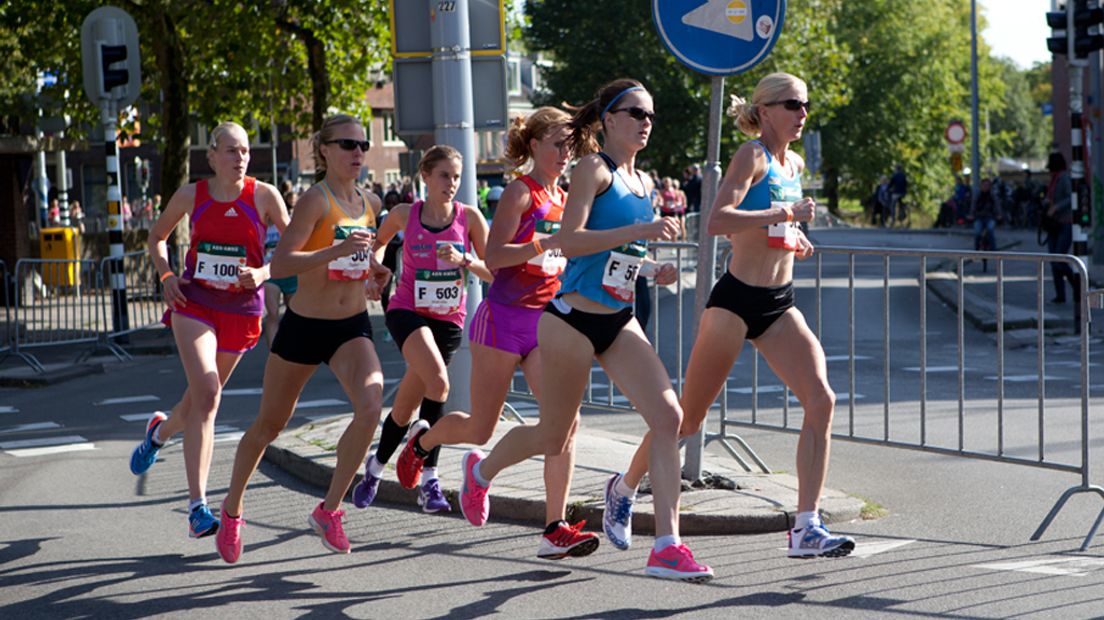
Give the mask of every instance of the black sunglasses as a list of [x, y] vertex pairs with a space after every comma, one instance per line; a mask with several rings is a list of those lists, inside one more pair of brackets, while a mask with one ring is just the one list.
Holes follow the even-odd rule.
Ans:
[[351, 151], [359, 147], [362, 152], [368, 152], [372, 143], [367, 140], [361, 141], [353, 139], [337, 139], [335, 140], [330, 140], [325, 142], [325, 144], [337, 144], [342, 150]]
[[654, 122], [656, 118], [656, 113], [636, 106], [630, 106], [632, 107], [620, 108], [611, 110], [610, 113], [622, 112], [622, 111], [626, 112], [634, 119], [640, 121], [647, 119]]
[[786, 110], [793, 111], [797, 111], [804, 108], [807, 114], [811, 108], [811, 101], [802, 101], [798, 99], [787, 99], [787, 100], [771, 102], [766, 104], [767, 106], [782, 105]]

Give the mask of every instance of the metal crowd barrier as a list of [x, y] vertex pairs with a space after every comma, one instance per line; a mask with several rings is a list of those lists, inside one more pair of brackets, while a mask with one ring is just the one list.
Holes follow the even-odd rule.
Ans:
[[15, 288], [14, 283], [10, 280], [6, 262], [0, 259], [0, 286], [2, 291], [4, 302], [4, 307], [3, 328], [0, 332], [1, 339], [0, 340], [0, 362], [6, 359], [12, 347], [13, 332], [12, 313], [12, 308], [14, 301]]
[[37, 372], [44, 372], [43, 366], [29, 350], [48, 346], [89, 344], [89, 350], [94, 349], [103, 328], [103, 316], [100, 310], [103, 293], [96, 261], [67, 259], [20, 259], [15, 265], [15, 286], [17, 287], [13, 312], [11, 354], [22, 360]]
[[[1081, 482], [1065, 491], [1032, 537], [1037, 540], [1072, 495], [1094, 492], [1104, 498], [1104, 487], [1090, 484], [1089, 457], [1089, 301], [1101, 295], [1090, 289], [1085, 266], [1078, 258], [1066, 255], [831, 247], [820, 246], [811, 265], [794, 270], [799, 303], [809, 287], [815, 297], [812, 314], [806, 318], [827, 349], [838, 350], [840, 337], [846, 342], [846, 355], [829, 357], [829, 361], [846, 362], [846, 392], [839, 390], [832, 437], [859, 442], [1078, 473]], [[769, 470], [740, 437], [728, 431], [735, 426], [801, 432], [801, 411], [792, 412], [790, 391], [773, 376], [767, 385], [760, 382], [760, 354], [755, 351], [750, 368], [750, 387], [725, 387], [720, 399], [720, 432], [706, 433], [706, 443], [717, 441], [746, 467], [732, 440], [765, 471]], [[1047, 350], [1046, 267], [1054, 262], [1068, 265], [1080, 283], [1079, 322], [1075, 324], [1077, 361], [1061, 362], [1077, 374], [1077, 386], [1049, 395]], [[1006, 324], [1035, 329], [1031, 341], [1017, 344], [1035, 347], [1034, 366], [1009, 373], [1005, 363], [1008, 340]], [[954, 334], [929, 334], [929, 287], [956, 307]], [[993, 344], [966, 331], [966, 304], [991, 302], [996, 321], [983, 327], [996, 330]], [[1033, 312], [1010, 317], [1005, 295], [1009, 285], [1032, 288]], [[930, 393], [928, 374], [953, 374], [954, 393]], [[953, 351], [953, 362], [929, 366], [929, 344], [933, 340], [941, 346], [937, 358]], [[846, 316], [846, 334], [826, 332], [824, 316]], [[994, 299], [967, 298], [967, 287], [994, 286]], [[880, 367], [879, 382], [864, 381], [855, 370], [860, 365]], [[781, 393], [781, 406], [763, 409], [762, 396]], [[916, 265], [917, 271], [906, 277], [891, 274], [891, 266]], [[750, 397], [750, 406], [738, 409], [730, 405], [730, 394]], [[1082, 545], [1084, 551], [1104, 519], [1103, 510]], [[915, 297], [915, 311], [901, 311], [903, 298]], [[858, 405], [859, 391], [868, 391], [869, 404]], [[895, 349], [893, 336], [901, 336], [909, 344]], [[1076, 454], [1060, 452], [1064, 446], [1077, 446]], [[898, 300], [897, 311], [891, 315], [890, 299]], [[857, 337], [866, 345], [861, 354], [856, 345]], [[966, 351], [974, 353], [973, 361], [967, 363]]]
[[103, 312], [105, 317], [113, 317], [113, 309], [111, 293], [119, 279], [126, 288], [126, 308], [129, 326], [124, 329], [116, 329], [113, 323], [104, 333], [104, 345], [118, 355], [129, 357], [116, 343], [116, 339], [159, 324], [164, 311], [159, 278], [152, 261], [145, 251], [128, 252], [119, 258], [105, 257], [101, 263], [105, 292]]
[[[661, 263], [672, 263], [679, 273], [676, 282], [668, 287], [658, 286], [652, 277], [647, 280], [651, 297], [651, 314], [646, 331], [655, 350], [660, 353], [677, 392], [681, 396], [685, 364], [681, 361], [688, 350], [684, 349], [684, 337], [692, 328], [692, 323], [683, 319], [687, 300], [687, 291], [694, 290], [684, 285], [684, 278], [696, 265], [697, 244], [690, 242], [650, 242], [649, 248], [652, 258]], [[626, 397], [618, 392], [610, 380], [596, 387], [592, 377], [587, 385], [582, 406], [586, 407], [620, 412], [634, 410]], [[520, 399], [536, 401], [528, 387], [521, 388], [514, 380], [506, 399]], [[661, 312], [660, 296], [665, 288], [674, 299], [673, 312]], [[516, 420], [525, 421], [516, 408], [507, 401], [503, 415]]]

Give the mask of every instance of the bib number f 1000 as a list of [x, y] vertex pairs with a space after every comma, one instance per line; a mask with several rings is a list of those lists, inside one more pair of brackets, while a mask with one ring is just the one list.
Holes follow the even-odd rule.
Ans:
[[224, 290], [240, 290], [239, 278], [240, 268], [246, 266], [246, 250], [244, 246], [203, 242], [197, 245], [196, 265], [194, 279], [206, 287]]

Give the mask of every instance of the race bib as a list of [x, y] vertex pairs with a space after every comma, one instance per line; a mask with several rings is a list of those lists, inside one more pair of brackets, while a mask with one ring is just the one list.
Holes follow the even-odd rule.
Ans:
[[[370, 260], [371, 250], [368, 249], [332, 260], [328, 265], [328, 276], [330, 280], [363, 280], [368, 278], [370, 271]], [[339, 245], [351, 234], [355, 231], [365, 231], [374, 235], [376, 230], [370, 227], [356, 226], [336, 226], [333, 245]]]
[[[539, 276], [558, 276], [566, 266], [567, 260], [559, 248], [547, 250], [528, 260], [524, 266], [526, 272]], [[560, 221], [538, 220], [535, 225], [533, 239], [538, 240], [547, 238], [559, 231], [561, 226]]]
[[464, 283], [461, 269], [454, 268], [447, 270], [417, 270], [415, 274], [414, 293], [415, 307], [428, 310], [433, 313], [442, 315], [449, 314], [458, 309], [462, 301]]
[[[781, 222], [768, 226], [768, 247], [796, 251], [799, 247], [800, 233], [797, 222]], [[802, 198], [800, 188], [770, 184], [771, 208], [787, 207]]]
[[646, 254], [646, 244], [632, 243], [611, 250], [603, 274], [602, 285], [604, 290], [616, 299], [625, 302], [633, 302], [635, 295], [635, 283]]
[[246, 266], [246, 250], [244, 246], [201, 242], [197, 245], [196, 266], [193, 278], [206, 287], [223, 290], [240, 290], [239, 276], [240, 267]]

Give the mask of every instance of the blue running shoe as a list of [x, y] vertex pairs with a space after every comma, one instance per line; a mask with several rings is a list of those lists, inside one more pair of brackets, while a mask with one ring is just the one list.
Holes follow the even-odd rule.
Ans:
[[603, 529], [608, 539], [617, 549], [626, 550], [630, 548], [632, 539], [632, 517], [634, 498], [624, 496], [617, 493], [616, 486], [623, 475], [619, 473], [613, 475], [607, 482], [605, 490], [605, 507], [603, 515]]
[[[362, 480], [354, 487], [352, 496], [354, 506], [362, 509], [367, 507], [372, 504], [376, 496], [380, 482], [380, 477], [374, 476], [371, 472], [366, 461], [364, 476]], [[368, 461], [374, 460], [374, 455], [369, 455]]]
[[219, 521], [214, 517], [206, 504], [202, 504], [191, 511], [189, 518], [189, 538], [202, 538], [216, 533], [219, 526]]
[[855, 542], [853, 538], [846, 536], [832, 535], [824, 525], [818, 521], [804, 528], [789, 530], [788, 535], [788, 556], [792, 558], [809, 559], [807, 558], [826, 557], [831, 558], [847, 556], [855, 549]]
[[144, 439], [132, 452], [130, 463], [130, 468], [133, 474], [140, 475], [146, 472], [156, 460], [161, 445], [154, 443], [153, 438], [161, 423], [167, 419], [167, 415], [162, 412], [158, 411], [153, 413], [148, 422]]
[[447, 512], [451, 511], [451, 505], [441, 491], [438, 479], [434, 478], [428, 480], [424, 480], [420, 486], [418, 491], [417, 502], [426, 513]]

